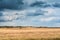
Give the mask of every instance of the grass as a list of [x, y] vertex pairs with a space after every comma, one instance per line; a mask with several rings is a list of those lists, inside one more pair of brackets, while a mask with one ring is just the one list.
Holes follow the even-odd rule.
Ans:
[[46, 39], [42, 38], [40, 39], [24, 39], [27, 40], [60, 40], [60, 38], [50, 38]]
[[0, 40], [60, 40], [60, 28], [21, 28], [23, 29], [17, 28], [0, 28]]

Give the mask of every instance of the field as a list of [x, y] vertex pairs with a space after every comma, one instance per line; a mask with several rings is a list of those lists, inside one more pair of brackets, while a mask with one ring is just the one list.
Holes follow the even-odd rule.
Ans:
[[0, 40], [60, 40], [60, 28], [20, 28], [22, 29], [18, 28], [0, 28]]

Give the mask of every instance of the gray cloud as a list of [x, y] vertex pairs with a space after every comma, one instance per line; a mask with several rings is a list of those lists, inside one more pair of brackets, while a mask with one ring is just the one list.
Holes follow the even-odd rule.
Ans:
[[44, 11], [40, 9], [37, 10], [37, 8], [35, 12], [31, 12], [27, 13], [27, 16], [35, 16], [44, 15], [45, 11]]
[[60, 3], [55, 3], [54, 2], [53, 7], [57, 7], [60, 8]]
[[21, 9], [23, 4], [23, 0], [0, 0], [0, 9], [19, 9], [20, 8]]
[[54, 2], [53, 4], [53, 2], [41, 1], [37, 1], [33, 3], [29, 6], [34, 7], [39, 7], [43, 8], [46, 7], [44, 8], [49, 7], [53, 7], [51, 6], [55, 7], [60, 8], [60, 2]]
[[0, 13], [0, 16], [3, 16], [3, 13]]
[[40, 7], [50, 7], [50, 6], [47, 2], [41, 1], [37, 1], [29, 6], [34, 7], [35, 6]]
[[52, 4], [54, 3], [49, 4], [48, 2], [44, 1], [35, 1], [37, 0], [33, 1], [35, 0], [28, 2], [30, 1], [25, 0], [27, 1], [23, 0], [0, 0], [0, 10], [7, 9], [22, 9], [32, 7], [36, 7], [34, 6], [39, 7], [51, 7], [51, 5], [54, 7], [60, 7], [60, 3], [58, 3]]

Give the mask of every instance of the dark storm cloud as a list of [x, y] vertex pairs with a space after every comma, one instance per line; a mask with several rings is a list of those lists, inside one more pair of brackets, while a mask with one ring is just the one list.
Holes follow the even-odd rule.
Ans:
[[[52, 4], [53, 7], [60, 7], [60, 3], [57, 3], [53, 4], [53, 2], [50, 6], [50, 4], [44, 1], [37, 1], [30, 4], [29, 3], [28, 1], [27, 4], [23, 1], [25, 0], [0, 0], [0, 10], [7, 9], [23, 9], [27, 7], [27, 8], [30, 7], [36, 7], [34, 6], [39, 7], [51, 7]], [[28, 7], [26, 6], [28, 3]]]
[[23, 0], [0, 0], [0, 9], [19, 9], [20, 8], [21, 9], [23, 4]]
[[32, 7], [36, 6], [39, 7], [50, 7], [50, 5], [46, 2], [40, 1], [38, 1], [30, 5]]
[[32, 13], [28, 13], [27, 16], [34, 16], [45, 15], [43, 14], [47, 12], [40, 9], [39, 9], [37, 10], [33, 13], [32, 11]]
[[32, 14], [34, 13], [30, 14], [32, 13], [26, 15], [29, 16], [37, 16], [42, 15], [44, 14], [36, 13]]
[[60, 3], [55, 3], [54, 2], [53, 7], [57, 7], [60, 8]]
[[44, 1], [37, 1], [33, 3], [29, 6], [34, 7], [44, 7], [42, 8], [47, 7], [53, 7], [51, 6], [55, 7], [60, 8], [60, 2], [49, 3]]

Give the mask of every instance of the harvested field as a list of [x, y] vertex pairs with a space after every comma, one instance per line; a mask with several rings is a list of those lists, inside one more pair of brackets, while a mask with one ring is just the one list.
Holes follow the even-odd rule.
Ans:
[[18, 28], [0, 28], [0, 40], [60, 40], [60, 28], [20, 28], [22, 29]]

